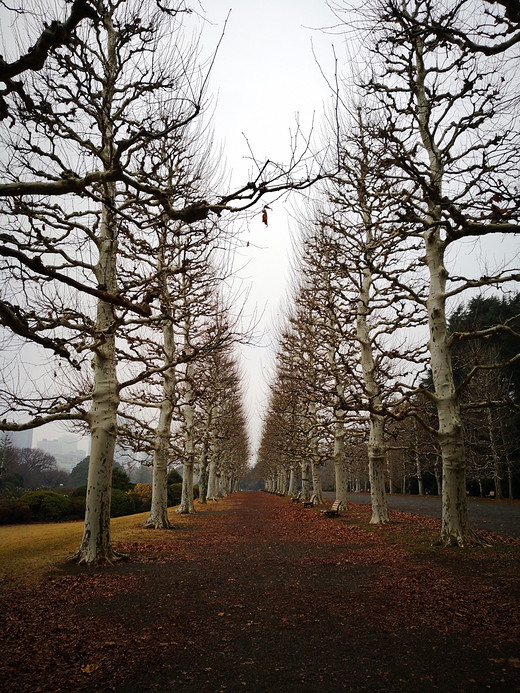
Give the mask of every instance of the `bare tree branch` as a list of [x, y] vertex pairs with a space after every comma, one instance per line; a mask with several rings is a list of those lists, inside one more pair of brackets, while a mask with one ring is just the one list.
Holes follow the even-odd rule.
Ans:
[[34, 46], [18, 59], [11, 63], [7, 63], [0, 55], [0, 80], [6, 85], [6, 89], [0, 92], [0, 119], [7, 117], [9, 112], [5, 96], [14, 92], [18, 93], [28, 108], [32, 107], [32, 99], [27, 95], [21, 82], [14, 82], [13, 78], [29, 70], [38, 71], [42, 69], [51, 50], [68, 43], [75, 29], [82, 20], [89, 18], [95, 22], [99, 17], [93, 6], [86, 0], [74, 0], [69, 16], [64, 22], [54, 21], [44, 29]]

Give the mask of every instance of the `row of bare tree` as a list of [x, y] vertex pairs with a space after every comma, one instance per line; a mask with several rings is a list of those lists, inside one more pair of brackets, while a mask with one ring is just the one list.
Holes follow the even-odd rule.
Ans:
[[518, 340], [518, 315], [479, 329], [449, 329], [448, 306], [476, 291], [513, 292], [520, 277], [514, 253], [504, 264], [494, 267], [491, 258], [479, 270], [475, 251], [471, 268], [458, 263], [456, 254], [483, 235], [496, 234], [497, 243], [518, 232], [520, 151], [518, 120], [518, 3], [440, 2], [436, 0], [375, 0], [364, 5], [355, 22], [345, 25], [347, 3], [334, 3], [338, 27], [366, 53], [366, 65], [340, 92], [333, 119], [338, 140], [337, 172], [326, 181], [301, 223], [301, 256], [295, 270], [294, 293], [281, 334], [276, 369], [259, 458], [259, 470], [266, 480], [268, 489], [295, 494], [295, 471], [301, 468], [302, 498], [309, 498], [311, 479], [313, 492], [321, 499], [319, 468], [325, 459], [335, 459], [336, 498], [346, 503], [349, 462], [367, 457], [373, 523], [386, 523], [389, 519], [385, 495], [387, 465], [398, 450], [415, 452], [420, 477], [421, 458], [438, 453], [442, 463], [442, 525], [440, 541], [443, 545], [463, 545], [480, 541], [468, 523], [466, 496], [466, 468], [473, 448], [468, 443], [482, 425], [466, 412], [486, 420], [490, 436], [496, 444], [501, 433], [496, 419], [506, 422], [518, 402], [510, 388], [485, 385], [485, 376], [500, 382], [499, 370], [519, 360], [518, 348], [504, 360], [483, 348], [458, 381], [454, 378], [453, 346], [503, 334]]
[[[0, 321], [2, 326], [1, 430], [21, 430], [63, 420], [90, 431], [91, 445], [84, 534], [76, 559], [89, 564], [117, 559], [110, 541], [110, 489], [115, 443], [146, 453], [154, 464], [152, 509], [148, 523], [153, 528], [169, 526], [166, 512], [167, 466], [173, 459], [184, 464], [181, 512], [193, 512], [193, 469], [199, 467], [203, 500], [233, 491], [247, 461], [248, 447], [235, 345], [243, 338], [225, 292], [234, 240], [221, 219], [254, 206], [263, 196], [291, 188], [306, 188], [317, 176], [307, 169], [304, 151], [287, 166], [253, 162], [249, 181], [228, 193], [212, 167], [211, 141], [204, 118], [212, 61], [199, 61], [198, 18], [183, 1], [142, 3], [135, 0], [78, 0], [53, 7], [67, 16], [51, 23], [50, 7], [35, 0], [17, 9], [1, 3], [2, 18], [14, 26], [12, 34], [34, 43], [30, 50], [20, 44], [11, 62], [7, 45], [0, 60], [0, 80], [6, 85], [0, 96], [2, 152], [0, 161], [1, 273]], [[34, 36], [35, 25], [44, 31]]]

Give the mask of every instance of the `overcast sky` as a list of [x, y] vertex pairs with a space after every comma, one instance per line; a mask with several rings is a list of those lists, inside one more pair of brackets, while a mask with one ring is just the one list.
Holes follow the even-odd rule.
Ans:
[[[231, 1], [213, 0], [206, 8], [205, 50], [216, 41], [230, 9], [225, 35], [213, 70], [210, 92], [217, 98], [213, 123], [216, 144], [221, 146], [234, 183], [242, 183], [247, 179], [249, 144], [257, 158], [262, 160], [289, 161], [291, 150], [291, 136], [298, 121], [304, 133], [314, 132], [317, 141], [323, 129], [324, 115], [331, 106], [333, 97], [326, 79], [333, 80], [334, 68], [333, 43], [341, 44], [341, 39], [324, 30], [335, 22], [334, 17], [323, 0], [268, 0], [261, 3], [250, 0]], [[253, 446], [258, 446], [262, 415], [267, 401], [267, 383], [271, 372], [276, 325], [288, 285], [291, 251], [291, 231], [295, 228], [294, 215], [295, 207], [303, 202], [300, 195], [271, 204], [267, 227], [263, 224], [259, 213], [242, 224], [239, 263], [245, 267], [239, 273], [250, 291], [247, 309], [251, 313], [256, 307], [259, 320], [257, 332], [261, 336], [260, 345], [242, 349], [246, 401]]]
[[[213, 0], [195, 1], [190, 6], [204, 18], [201, 46], [202, 56], [208, 58], [217, 44], [227, 19], [226, 29], [212, 71], [208, 94], [210, 99], [216, 151], [222, 151], [224, 168], [231, 177], [230, 185], [245, 183], [250, 168], [248, 142], [258, 159], [270, 159], [279, 162], [288, 161], [291, 153], [291, 136], [298, 120], [304, 133], [319, 132], [323, 124], [323, 115], [329, 107], [332, 97], [322, 71], [332, 80], [334, 68], [332, 45], [339, 38], [321, 30], [334, 24], [334, 18], [324, 0]], [[258, 446], [262, 412], [266, 404], [267, 390], [266, 384], [272, 362], [273, 331], [287, 287], [291, 249], [291, 230], [296, 199], [285, 199], [272, 203], [267, 227], [263, 224], [259, 213], [236, 225], [236, 233], [240, 235], [240, 249], [236, 261], [243, 287], [250, 293], [245, 312], [257, 315], [257, 346], [242, 349], [242, 364], [245, 376], [244, 388], [254, 447]], [[57, 425], [34, 430], [34, 445], [43, 438], [51, 438], [67, 433]]]
[[[291, 153], [291, 138], [297, 119], [303, 132], [310, 132], [313, 122], [316, 135], [323, 131], [324, 115], [330, 109], [333, 99], [327, 80], [334, 81], [333, 43], [341, 71], [346, 72], [356, 53], [338, 32], [325, 31], [337, 22], [324, 0], [200, 0], [193, 0], [192, 6], [199, 15], [198, 26], [203, 26], [201, 45], [202, 56], [208, 58], [217, 44], [229, 13], [225, 34], [213, 67], [208, 93], [216, 150], [222, 152], [223, 163], [231, 178], [231, 183], [244, 184], [250, 167], [248, 142], [258, 159], [270, 159], [279, 162], [288, 161]], [[271, 372], [276, 322], [287, 291], [291, 251], [291, 232], [295, 230], [294, 206], [302, 200], [284, 199], [271, 204], [268, 227], [262, 223], [260, 211], [235, 226], [240, 248], [236, 263], [240, 268], [240, 277], [249, 292], [247, 312], [260, 317], [256, 331], [261, 337], [258, 346], [243, 349], [242, 365], [245, 375], [246, 408], [250, 421], [253, 447], [258, 447], [262, 413], [267, 401], [267, 381]], [[483, 263], [494, 264], [494, 256], [518, 256], [518, 239], [513, 237], [506, 248], [497, 238], [461, 243], [453, 252], [452, 261], [476, 274]], [[56, 434], [56, 427], [51, 431], [44, 429], [35, 432], [34, 441]], [[362, 6], [362, 0], [354, 0], [349, 4]]]
[[[304, 132], [313, 122], [317, 135], [323, 130], [324, 115], [330, 108], [334, 99], [326, 80], [334, 82], [334, 46], [340, 73], [346, 76], [360, 54], [352, 45], [352, 36], [346, 41], [340, 31], [330, 30], [338, 22], [324, 0], [268, 0], [261, 3], [248, 0], [233, 3], [225, 0], [214, 0], [207, 4], [206, 18], [219, 31], [231, 7], [225, 36], [214, 68], [211, 91], [217, 98], [214, 122], [216, 140], [222, 144], [225, 157], [237, 180], [241, 180], [247, 166], [243, 158], [248, 154], [243, 132], [258, 157], [287, 161], [290, 149], [290, 135], [297, 113]], [[276, 202], [269, 213], [269, 227], [263, 226], [259, 215], [251, 219], [245, 231], [243, 257], [247, 265], [242, 275], [251, 285], [250, 306], [256, 305], [263, 316], [259, 327], [263, 332], [262, 346], [243, 350], [243, 363], [246, 374], [246, 402], [251, 424], [252, 441], [255, 449], [259, 442], [261, 419], [267, 400], [267, 384], [271, 371], [276, 323], [287, 289], [292, 230], [295, 225], [291, 211], [297, 200]], [[519, 267], [519, 238], [513, 235], [506, 238], [494, 236], [466, 240], [453, 245], [447, 254], [447, 266], [456, 273], [476, 278], [482, 274], [490, 275], [505, 262], [511, 267]], [[362, 0], [353, 0], [349, 5], [362, 7]], [[462, 300], [459, 296], [451, 301], [451, 309]]]

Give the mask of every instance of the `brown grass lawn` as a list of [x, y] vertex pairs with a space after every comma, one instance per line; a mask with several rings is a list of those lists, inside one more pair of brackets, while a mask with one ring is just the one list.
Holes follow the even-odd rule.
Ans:
[[[8, 577], [29, 584], [37, 582], [57, 565], [62, 564], [78, 550], [81, 541], [83, 529], [83, 521], [72, 522], [27, 524], [8, 526], [0, 526], [0, 579]], [[162, 543], [164, 532], [145, 529], [143, 525], [149, 514], [149, 512], [123, 517], [113, 518], [111, 522], [111, 535], [113, 543], [142, 542], [147, 544]], [[187, 516], [175, 514], [175, 508], [169, 508], [170, 520], [177, 528], [189, 522]]]

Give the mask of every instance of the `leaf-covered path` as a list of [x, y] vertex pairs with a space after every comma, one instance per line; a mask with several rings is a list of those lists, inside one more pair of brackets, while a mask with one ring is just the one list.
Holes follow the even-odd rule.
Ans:
[[[339, 518], [331, 518], [278, 497], [260, 493], [239, 493], [204, 509], [178, 530], [150, 533], [150, 542], [118, 546], [131, 554], [130, 562], [92, 572], [80, 571], [46, 578], [36, 591], [5, 583], [2, 587], [0, 690], [14, 692], [62, 691], [135, 693], [157, 691], [266, 691], [282, 689], [296, 691], [520, 691], [520, 592], [518, 580], [518, 545], [466, 552], [430, 550], [429, 545], [436, 532], [434, 520], [394, 513], [395, 524], [381, 529], [368, 527], [368, 510], [354, 506]], [[403, 540], [414, 545], [413, 552], [405, 550]]]

